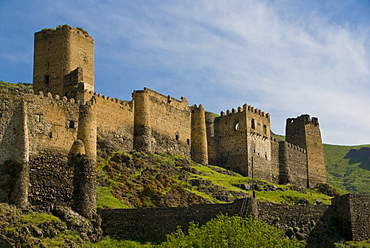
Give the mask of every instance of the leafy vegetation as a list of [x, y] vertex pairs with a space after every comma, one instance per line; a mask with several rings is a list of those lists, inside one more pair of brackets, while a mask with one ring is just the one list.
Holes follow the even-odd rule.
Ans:
[[230, 217], [226, 215], [220, 215], [202, 226], [192, 223], [191, 223], [186, 233], [180, 228], [175, 232], [167, 236], [167, 241], [159, 245], [159, 247], [166, 247], [170, 248], [187, 247], [233, 247], [237, 248], [242, 247], [288, 247], [304, 247], [304, 245], [296, 240], [287, 238], [282, 231], [259, 220], [254, 220], [250, 217], [248, 218], [244, 218], [237, 216]]

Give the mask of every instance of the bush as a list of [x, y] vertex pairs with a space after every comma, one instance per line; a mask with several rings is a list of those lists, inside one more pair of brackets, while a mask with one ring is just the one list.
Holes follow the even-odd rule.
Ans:
[[175, 232], [167, 236], [167, 241], [162, 243], [159, 247], [233, 247], [237, 248], [242, 247], [304, 247], [304, 245], [296, 240], [287, 238], [282, 231], [261, 221], [254, 220], [250, 217], [244, 218], [237, 216], [230, 217], [226, 215], [220, 215], [202, 226], [192, 223], [191, 222], [186, 235], [180, 227], [176, 232]]

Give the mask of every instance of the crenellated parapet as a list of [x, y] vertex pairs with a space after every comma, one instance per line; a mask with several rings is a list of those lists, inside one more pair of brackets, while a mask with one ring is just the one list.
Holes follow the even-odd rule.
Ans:
[[94, 97], [98, 103], [98, 104], [102, 104], [107, 105], [105, 104], [111, 105], [113, 106], [127, 109], [129, 111], [133, 111], [133, 103], [132, 101], [128, 101], [120, 100], [116, 98], [112, 98], [108, 96], [95, 92], [87, 90], [86, 91], [85, 89], [84, 94], [87, 95], [86, 99], [90, 99]]

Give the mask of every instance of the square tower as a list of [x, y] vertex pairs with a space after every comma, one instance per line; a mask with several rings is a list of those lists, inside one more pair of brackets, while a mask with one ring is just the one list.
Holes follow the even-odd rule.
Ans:
[[94, 41], [90, 35], [85, 31], [71, 27], [67, 25], [59, 26], [55, 29], [45, 29], [39, 32], [35, 33], [34, 40], [34, 63], [33, 86], [36, 93], [42, 90], [45, 94], [50, 91], [53, 95], [67, 96], [68, 88], [64, 77], [79, 67], [83, 73], [82, 79], [84, 84], [84, 88], [90, 91], [94, 91]]
[[216, 149], [217, 157], [217, 164], [221, 166], [239, 173], [245, 176], [253, 176], [257, 178], [272, 181], [271, 168], [271, 153], [270, 130], [270, 118], [269, 114], [245, 104], [242, 108], [229, 110], [225, 113], [221, 111], [221, 116], [216, 118], [214, 124], [214, 134], [216, 138], [215, 142], [217, 145]]
[[318, 118], [314, 117], [310, 118], [310, 115], [302, 115], [296, 118], [291, 118], [287, 119], [286, 128], [286, 141], [290, 143], [300, 147], [306, 150], [307, 158], [307, 168], [308, 178], [307, 187], [314, 187], [318, 184], [327, 182], [326, 177], [326, 169], [324, 159], [324, 155], [321, 134], [319, 126]]

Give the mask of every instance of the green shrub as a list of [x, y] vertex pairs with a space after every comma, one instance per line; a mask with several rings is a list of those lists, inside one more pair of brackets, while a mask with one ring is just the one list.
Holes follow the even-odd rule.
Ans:
[[261, 221], [254, 220], [250, 217], [244, 218], [237, 216], [230, 217], [226, 215], [220, 215], [202, 226], [192, 223], [191, 222], [186, 235], [180, 227], [176, 232], [175, 232], [167, 236], [167, 241], [162, 243], [159, 247], [233, 247], [237, 248], [242, 247], [304, 247], [304, 245], [296, 240], [287, 238], [282, 231]]

